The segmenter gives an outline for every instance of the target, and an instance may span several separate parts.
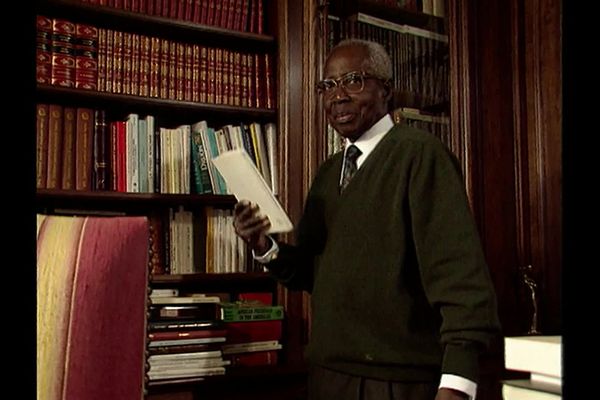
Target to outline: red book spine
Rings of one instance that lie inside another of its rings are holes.
[[[168,56],[168,98],[173,100],[176,99],[177,85],[177,43],[172,42],[169,43]]]
[[[201,1],[200,10],[200,18],[199,23],[204,25],[208,25],[209,4],[209,0],[195,0],[197,1]]]
[[[141,59],[140,55],[141,49],[141,38],[139,34],[132,34],[132,41],[131,64],[131,73],[130,90],[130,94],[135,95],[140,95],[140,65]]]
[[[51,84],[66,87],[74,87],[75,83],[75,24],[66,20],[58,19],[53,19],[52,24],[52,59]]]
[[[181,4],[183,0],[170,0],[169,8],[168,13],[168,17],[172,19],[179,19],[178,15],[179,9],[179,4]]]
[[[148,15],[155,15],[155,0],[144,0],[144,4],[146,4],[146,9],[145,14]]]
[[[224,69],[223,73],[224,77],[224,84],[223,101],[225,104],[232,105],[234,104],[234,76],[233,72],[234,68],[233,66],[234,62],[234,55],[233,51],[228,50],[224,50]]]
[[[243,0],[235,0],[234,8],[234,12],[233,25],[231,29],[239,31],[243,30],[242,27],[242,14]]]
[[[132,63],[132,53],[133,51],[132,34],[128,32],[123,32],[122,35],[123,40],[122,51],[122,80],[121,93],[126,94],[131,94]]]
[[[230,12],[229,5],[229,0],[221,0],[221,11],[220,18],[218,23],[219,27],[226,28],[228,23],[227,21],[229,17]]]
[[[161,44],[160,55],[160,70],[159,68],[160,78],[159,97],[164,99],[168,99],[169,79],[169,40],[162,38],[159,39]]]
[[[257,3],[257,19],[256,26],[257,30],[256,33],[261,34],[265,33],[264,32],[264,17],[263,4],[263,0],[255,0]]]
[[[192,58],[191,62],[192,64],[191,68],[192,72],[191,81],[191,94],[192,96],[191,101],[196,102],[200,102],[199,88],[200,90],[200,46],[196,44],[192,44]]]
[[[216,8],[215,1],[207,0],[207,10],[206,25],[214,25],[215,17],[215,10]]]
[[[236,51],[232,53],[233,57],[231,63],[233,81],[232,86],[232,95],[233,105],[238,106],[242,106],[241,93],[241,54]]]
[[[248,58],[249,58],[248,54],[241,54],[240,76],[241,80],[240,81],[240,87],[241,105],[245,107],[250,107],[250,96],[249,87]]]
[[[211,25],[217,26],[221,27],[221,17],[223,9],[223,0],[217,0],[219,1],[214,1],[210,3],[214,3],[214,13],[213,20]]]
[[[169,17],[170,7],[171,2],[173,2],[176,0],[162,0],[162,7],[161,16],[167,18]]]
[[[51,84],[52,58],[52,19],[38,15],[36,18],[37,33],[36,31],[36,79],[37,83],[46,84]]]
[[[227,355],[226,358],[231,361],[231,366],[236,366],[251,367],[269,365],[276,365],[278,360],[278,355],[277,350],[269,350],[267,351],[260,351],[256,352],[235,354]]]
[[[175,76],[175,98],[180,101],[184,100],[185,78],[185,45],[182,43],[176,43],[175,68],[176,69]]]
[[[150,77],[149,81],[150,97],[160,97],[160,89],[161,77],[160,73],[161,51],[161,39],[154,37],[151,38],[150,62]]]
[[[97,28],[93,26],[84,24],[76,24],[75,70],[75,87],[81,89],[98,90],[98,38],[99,33]]]
[[[114,31],[110,30],[106,30],[106,52],[105,83],[105,92],[113,92],[113,79],[114,71],[113,73],[114,53]]]
[[[176,11],[175,18],[180,20],[184,20],[185,18],[185,3],[188,1],[186,0],[176,0]]]
[[[209,48],[202,46],[200,48],[200,71],[199,90],[200,102],[204,103],[208,103],[208,66]]]
[[[215,102],[215,81],[216,59],[216,48],[208,48],[207,69],[207,91],[206,89],[207,97],[207,103],[214,104]]]
[[[192,338],[199,338],[222,337],[227,337],[227,330],[223,329],[199,329],[201,330],[185,331],[176,331],[172,332],[168,331],[152,332],[147,335],[150,340],[170,340]]]
[[[76,112],[75,108],[65,106],[63,116],[63,127],[62,170],[61,188],[64,190],[75,190],[75,159],[76,151],[75,147],[76,133]]]
[[[196,23],[200,23],[201,21],[201,0],[193,0],[193,1],[192,22]]]
[[[49,104],[37,104],[36,107],[36,160],[36,188],[46,188],[47,170],[48,149],[49,119]]]
[[[273,61],[272,56],[269,52],[264,55],[264,79],[261,79],[265,85],[263,89],[264,93],[265,103],[264,105],[269,109],[273,109],[275,104],[275,78],[273,68]]]
[[[241,12],[240,30],[245,32],[249,32],[250,27],[249,20],[250,10],[251,4],[251,0],[243,0],[243,2]]]
[[[113,40],[114,47],[113,56],[113,74],[112,78],[113,93],[122,93],[123,87],[123,53],[124,41],[123,32],[118,31],[114,31]]]
[[[224,50],[222,48],[218,48],[215,50],[214,65],[214,74],[213,72],[214,80],[214,102],[217,104],[223,104],[222,88],[223,90],[223,54]]]
[[[139,59],[140,57],[139,70],[139,95],[147,98],[150,94],[150,70],[151,48],[151,41],[148,36],[142,35],[140,38],[140,52]]]
[[[183,99],[186,101],[192,101],[192,79],[193,57],[193,46],[190,44],[185,44],[184,47],[184,94]]]
[[[63,128],[63,106],[52,104],[49,107],[49,123],[48,146],[48,150],[47,171],[46,188],[51,189],[61,189],[62,167],[62,150]]]
[[[97,91],[106,91],[106,62],[107,40],[107,30],[103,28],[99,28],[98,33],[98,53],[97,76],[98,76],[97,83]]]
[[[117,122],[110,122],[110,149],[111,153],[110,160],[110,186],[112,191],[118,191],[118,171],[119,167],[118,144],[118,133]]]
[[[257,1],[259,0],[249,0],[250,2],[250,8],[248,18],[249,25],[248,32],[255,33],[257,32],[256,22],[257,18]]]
[[[262,321],[226,322],[227,336],[227,343],[242,343],[273,340],[280,340],[282,336],[282,320],[266,320]]]
[[[94,121],[93,110],[89,108],[77,108],[76,113],[76,135],[75,144],[76,152],[75,169],[76,173],[75,186],[75,190],[86,191],[92,190],[92,181],[93,139]]]
[[[184,2],[184,17],[183,19],[187,21],[193,21],[193,20],[194,0],[183,0]]]
[[[263,87],[263,81],[262,81],[264,73],[263,66],[261,62],[261,58],[259,54],[253,54],[254,62],[254,68],[253,70],[254,74],[252,78],[254,85],[254,107],[258,108],[262,108],[264,106]]]

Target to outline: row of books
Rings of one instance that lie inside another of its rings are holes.
[[[224,301],[230,298],[229,294],[182,293],[176,288],[153,289],[150,294],[150,318],[148,324],[147,349],[147,378],[151,384],[159,384],[181,379],[203,379],[207,376],[226,374],[226,367],[273,365],[277,363],[278,352],[281,348],[283,311],[282,306],[272,305],[272,293],[241,293],[236,302]]]
[[[168,39],[103,28],[62,19],[37,15],[36,78],[38,83],[121,94],[203,103],[273,109],[275,104],[275,84],[273,57],[271,53],[241,52],[224,48],[177,42]]]
[[[169,208],[167,219],[157,214],[149,215],[150,233],[149,260],[151,273],[155,275],[170,274],[217,273],[243,273],[263,270],[261,266],[254,262],[245,243],[236,234],[233,227],[233,212],[229,209],[221,209],[208,206],[203,208],[203,215],[194,215],[191,211],[185,210],[181,207],[177,209]],[[204,236],[199,232],[205,232]]]
[[[180,20],[232,30],[261,34],[264,30],[264,23],[263,0],[81,0],[81,2],[120,9],[127,11],[148,15]]]
[[[226,151],[238,148],[246,150],[273,191],[277,192],[276,128],[274,123],[263,125],[256,122],[225,125],[218,129],[209,127],[205,120],[191,125],[181,125],[175,128],[157,127],[154,116],[148,115],[142,118],[137,113],[130,113],[124,121],[107,121],[105,110],[38,103],[37,108],[36,136],[37,140],[37,188],[73,190],[110,190],[122,192],[151,193],[169,193],[228,194],[227,186],[212,164],[211,159]]]
[[[383,45],[391,56],[393,72],[392,85],[394,92],[393,102],[395,106],[403,106],[421,109],[428,106],[440,104],[449,101],[449,88],[448,75],[449,65],[447,36],[408,25],[397,24],[362,13],[358,13],[348,18],[342,19],[332,16],[328,17],[328,34],[327,47],[330,48],[341,40],[349,38],[360,38],[374,41]]]

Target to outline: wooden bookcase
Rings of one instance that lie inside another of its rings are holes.
[[[213,274],[206,273],[150,275],[149,288],[174,287],[198,291],[235,293],[256,291],[272,293],[276,304],[285,305],[285,314],[282,344],[277,365],[240,369],[196,383],[145,385],[145,397],[149,399],[249,399],[253,398],[268,399],[293,398],[294,394],[303,392],[305,377],[305,367],[302,361],[303,334],[295,331],[303,325],[302,305],[297,293],[289,293],[264,272]],[[192,22],[185,20],[148,14],[76,0],[46,0],[37,2],[35,11],[37,15],[91,25],[98,28],[162,38],[175,43],[196,44],[240,52],[269,54],[273,62],[273,85],[285,85],[288,79],[285,70],[290,56],[287,50],[287,2],[263,1],[264,33],[250,33]],[[272,106],[257,107],[204,102],[65,87],[38,82],[35,92],[35,104],[55,104],[63,107],[99,109],[105,110],[107,121],[122,120],[130,113],[155,116],[157,127],[171,127],[206,120],[209,126],[215,127],[242,122],[274,123],[277,127],[278,145],[287,148],[289,123],[280,104],[285,97],[275,93],[271,100]],[[183,207],[197,215],[202,215],[206,206],[232,210],[236,198],[230,195],[198,194],[136,193],[107,190],[66,190],[38,187],[36,195],[36,211],[40,213],[149,215],[155,213],[164,214],[171,208]],[[279,149],[279,195],[283,204],[289,206],[288,179],[285,166],[289,161],[289,154]],[[196,259],[195,263],[202,263],[203,259]]]

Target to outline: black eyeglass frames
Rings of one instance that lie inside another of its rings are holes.
[[[351,94],[361,93],[364,88],[364,81],[367,79],[377,79],[386,82],[386,80],[374,75],[369,74],[363,71],[351,71],[337,78],[330,78],[319,81],[316,85],[317,91],[321,94],[328,96],[332,95],[339,86],[344,89],[346,93]]]

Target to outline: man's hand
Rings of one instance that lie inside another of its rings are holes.
[[[261,255],[269,250],[271,242],[267,236],[267,231],[271,225],[267,216],[261,216],[259,213],[259,208],[256,204],[252,204],[247,201],[239,201],[234,208],[234,219],[233,224],[236,234],[242,238],[250,247],[254,251],[256,255]]]
[[[466,394],[457,390],[450,389],[446,388],[440,388],[437,393],[435,400],[468,400],[469,396]]]

